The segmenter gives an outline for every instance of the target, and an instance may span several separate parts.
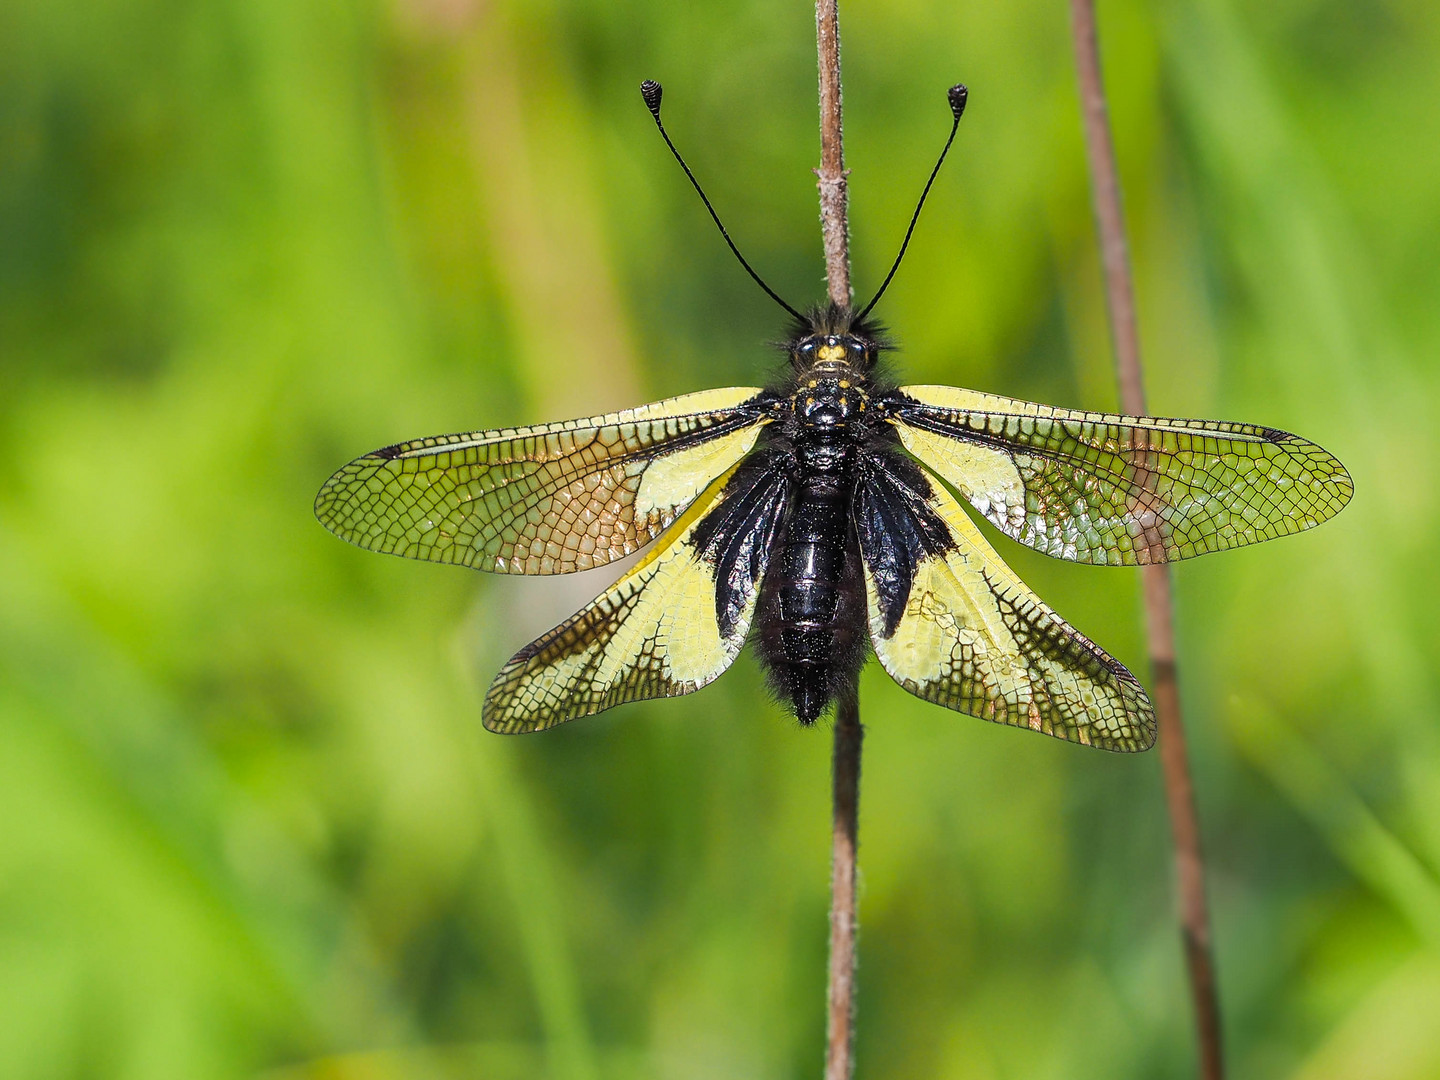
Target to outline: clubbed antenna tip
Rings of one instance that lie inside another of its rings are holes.
[[[643,81],[640,88],[644,101],[652,115],[658,119],[660,111],[663,92],[663,87],[656,81],[647,79]]]
[[[968,88],[963,84],[958,84],[949,88],[948,97],[953,115],[957,121],[961,118],[965,109],[968,97]],[[656,84],[646,84],[655,86],[655,104],[652,108],[658,108],[660,87]]]

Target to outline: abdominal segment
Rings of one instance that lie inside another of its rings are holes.
[[[757,649],[774,691],[791,705],[802,724],[812,724],[841,692],[853,687],[864,658],[866,628],[864,587],[858,545],[850,521],[851,485],[847,476],[831,474],[807,479],[801,486],[786,527],[763,583],[756,619]]]

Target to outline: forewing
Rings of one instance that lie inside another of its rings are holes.
[[[1276,429],[1224,422],[1146,418],[1072,411],[945,386],[908,386],[899,390],[892,419],[907,450],[948,481],[1005,534],[1049,555],[1084,563],[1132,565],[1173,561],[1307,530],[1339,512],[1354,493],[1351,479],[1337,458],[1315,444]]]
[[[871,639],[881,665],[902,687],[921,698],[970,715],[1113,751],[1147,750],[1155,741],[1155,713],[1143,688],[1125,667],[1065,622],[1032,593],[990,547],[953,497],[938,484],[881,467],[870,469],[857,490],[856,521],[865,570]]]
[[[782,470],[770,468],[762,451],[712,486],[665,534],[653,552],[611,588],[570,619],[520,651],[500,672],[487,693],[483,711],[484,727],[503,734],[537,731],[629,701],[683,695],[706,685],[728,668],[742,647],[752,619],[759,586],[788,499],[788,480]]]
[[[726,388],[695,393],[617,413],[580,420],[411,441],[365,455],[335,472],[318,494],[314,510],[322,523],[341,537],[366,549],[502,573],[557,574],[592,568],[633,553],[658,535],[705,487],[750,451],[766,418],[747,406],[760,392],[754,388]]]

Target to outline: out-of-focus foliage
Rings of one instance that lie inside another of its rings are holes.
[[[0,1043],[0,1074],[48,1078],[804,1077],[819,1071],[828,878],[828,733],[800,730],[767,701],[751,660],[691,699],[627,707],[532,739],[485,736],[477,696],[507,654],[601,588],[602,580],[512,581],[370,555],[324,534],[309,507],[327,473],[356,454],[403,437],[584,414],[765,374],[782,319],[733,263],[655,135],[636,89],[645,76],[665,82],[668,123],[753,262],[795,303],[819,298],[813,16],[808,4],[679,5],[635,0],[211,0],[0,4]],[[1400,1080],[1440,1075],[1440,604],[1434,567],[1440,500],[1440,257],[1440,7],[1417,0],[1110,0],[1100,10],[1155,412],[1253,420],[1301,432],[1339,454],[1355,475],[1354,504],[1323,530],[1178,568],[1182,676],[1208,846],[1225,1008],[1237,1076]],[[866,677],[860,1062],[866,1076],[968,1079],[1186,1076],[1191,1044],[1156,756],[1114,757],[957,716],[909,699],[872,667]],[[1115,406],[1063,4],[852,0],[843,9],[856,279],[862,292],[880,280],[948,121],[944,88],[968,81],[971,110],[883,312],[902,344],[905,376],[1092,408]],[[1143,675],[1136,574],[1053,563],[1000,538],[999,548],[1054,606]]]

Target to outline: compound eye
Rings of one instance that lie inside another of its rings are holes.
[[[810,355],[816,351],[817,343],[812,340],[803,343],[798,350],[801,354]]]

